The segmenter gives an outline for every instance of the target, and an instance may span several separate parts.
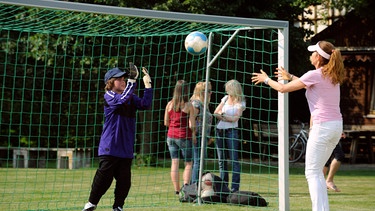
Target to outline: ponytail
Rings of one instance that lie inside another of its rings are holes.
[[[333,49],[331,54],[330,57],[329,61],[323,68],[326,75],[330,77],[333,84],[342,84],[344,81],[346,76],[345,73],[344,65],[340,50],[336,49]]]

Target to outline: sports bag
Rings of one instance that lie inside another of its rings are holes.
[[[202,175],[202,178],[210,178],[212,185],[213,193],[206,197],[201,197],[202,201],[205,203],[215,203],[217,202],[226,203],[227,198],[230,192],[229,188],[227,186],[223,180],[218,176],[209,172],[207,172]],[[179,201],[182,202],[193,202],[197,199],[198,191],[197,193],[198,188],[198,184],[196,183],[192,183],[194,184],[186,185],[182,186],[179,193]]]
[[[268,204],[264,198],[262,197],[257,193],[249,191],[238,191],[236,192],[230,193],[227,198],[227,203],[241,205],[247,205],[263,207],[267,206]]]
[[[204,176],[207,174],[211,174],[210,176],[212,179],[212,186],[215,194],[213,196],[209,197],[202,197],[202,201],[206,203],[215,202],[227,203],[227,198],[230,193],[230,190],[224,181],[218,176],[212,173],[208,172],[202,175]]]
[[[197,197],[197,191],[198,187],[197,183],[192,183],[194,184],[186,185],[182,186],[179,193],[179,201],[182,202],[193,202]]]

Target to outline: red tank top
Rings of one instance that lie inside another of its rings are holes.
[[[168,112],[169,116],[169,125],[168,132],[167,136],[170,138],[183,139],[191,139],[192,133],[191,129],[189,127],[189,116],[187,113],[180,111],[181,112],[176,112],[172,109]]]

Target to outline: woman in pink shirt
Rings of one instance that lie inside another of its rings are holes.
[[[296,91],[305,88],[306,90],[306,96],[311,114],[309,139],[307,144],[305,164],[305,175],[308,182],[313,211],[325,211],[329,210],[329,206],[327,188],[322,169],[332,153],[333,150],[339,141],[342,133],[343,127],[342,117],[339,106],[340,102],[340,84],[342,84],[345,78],[344,66],[340,51],[336,49],[330,42],[325,41],[321,41],[314,45],[309,46],[308,51],[313,52],[310,58],[311,63],[317,69],[309,71],[299,78],[287,72],[283,67],[277,68],[276,74],[284,80],[290,80],[291,82],[287,84],[280,83],[269,78],[267,74],[261,69],[261,73],[253,73],[252,81],[256,84],[263,82],[281,93]]]

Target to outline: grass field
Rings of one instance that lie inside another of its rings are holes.
[[[92,178],[95,172],[95,168],[70,170],[64,169],[26,169],[0,168],[0,210],[81,210],[88,197]],[[241,189],[257,192],[269,202],[269,206],[265,208],[219,204],[210,204],[198,205],[187,203],[180,203],[174,193],[169,175],[169,165],[162,167],[134,167],[132,187],[126,202],[127,210],[163,210],[167,211],[178,210],[216,211],[233,210],[278,210],[278,190],[277,169],[262,167],[256,167],[242,168],[250,174],[242,174],[241,181]],[[363,211],[370,210],[375,210],[375,170],[340,170],[335,179],[342,192],[338,193],[329,192],[331,210],[359,210]],[[311,203],[302,167],[290,169],[290,210],[311,210]],[[112,187],[99,203],[98,211],[111,210],[113,191]]]

